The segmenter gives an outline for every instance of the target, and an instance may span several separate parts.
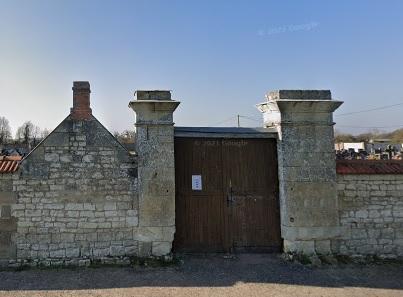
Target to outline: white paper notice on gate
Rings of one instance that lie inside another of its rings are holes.
[[[202,189],[202,179],[201,175],[192,175],[192,190],[201,191]]]

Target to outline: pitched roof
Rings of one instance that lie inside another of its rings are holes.
[[[5,173],[12,173],[16,171],[18,169],[20,161],[21,161],[22,157],[20,156],[0,156],[0,174]]]
[[[337,174],[403,174],[403,160],[336,160],[336,168]]]

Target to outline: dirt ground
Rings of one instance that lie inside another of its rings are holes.
[[[264,255],[260,254],[248,255],[244,254],[232,259],[226,259],[222,255],[194,256],[183,256],[183,262],[177,266],[156,268],[142,267],[129,268],[109,267],[77,269],[5,271],[0,271],[0,296],[155,296],[243,296],[355,296],[403,296],[403,264],[396,264],[368,265],[350,264],[341,264],[334,266],[325,265],[317,268],[286,262],[278,255]]]

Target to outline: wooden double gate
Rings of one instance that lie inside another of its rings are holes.
[[[176,197],[176,232],[174,242],[174,250],[180,252],[223,252],[242,251],[275,252],[281,250],[280,225],[276,143],[275,139],[204,138],[175,137]]]

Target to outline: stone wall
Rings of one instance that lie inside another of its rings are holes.
[[[19,176],[13,183],[14,190],[17,195],[16,203],[12,207],[12,216],[18,218],[15,241],[17,261],[30,262],[86,264],[91,260],[98,259],[104,260],[108,257],[126,257],[136,255],[151,254],[150,247],[152,239],[136,228],[138,224],[137,169],[136,158],[131,156],[101,124],[93,117],[89,120],[74,120],[69,116],[23,161],[18,172]]]
[[[93,115],[90,105],[90,83],[83,81],[73,83],[73,104],[68,117],[23,160],[15,173],[0,174],[0,265],[17,266],[26,264],[31,266],[44,265],[87,265],[93,262],[128,264],[131,257],[157,257],[170,255],[175,231],[174,137],[173,130],[173,112],[180,103],[172,100],[170,91],[137,91],[137,100],[130,102],[130,106],[136,111],[136,153],[127,151]]]
[[[16,220],[11,213],[11,208],[12,204],[16,202],[16,196],[13,192],[13,178],[16,178],[16,176],[10,173],[0,173],[0,260],[5,259],[14,258],[16,249],[15,250],[14,239],[15,233],[17,229]]]
[[[337,178],[338,184],[338,203],[340,223],[346,229],[343,235],[343,239],[333,241],[333,250],[338,253],[348,255],[375,255],[388,258],[398,257],[403,257],[403,174],[338,174]]]

